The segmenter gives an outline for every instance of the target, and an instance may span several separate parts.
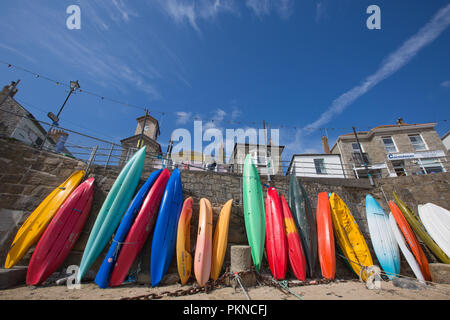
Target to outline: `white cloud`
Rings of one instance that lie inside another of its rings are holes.
[[[450,88],[450,80],[446,80],[448,81],[443,81],[441,84],[442,87],[446,88]]]
[[[318,1],[316,5],[316,15],[315,19],[316,23],[318,23],[324,18],[326,9],[325,10],[325,5],[323,1]]]
[[[166,13],[177,23],[182,23],[186,21],[199,33],[200,29],[198,25],[198,20],[213,20],[221,13],[238,13],[233,0],[206,0],[194,1],[172,0],[160,0],[159,3]]]
[[[293,12],[294,1],[290,0],[246,0],[246,6],[250,8],[257,17],[261,19],[265,16],[269,16],[274,9],[282,19],[287,19],[290,17]]]
[[[176,124],[178,125],[182,124],[186,124],[189,120],[191,117],[192,113],[190,112],[178,112],[176,113],[177,117]]]
[[[437,38],[450,24],[450,4],[438,11],[432,19],[414,35],[404,42],[399,48],[384,59],[379,69],[373,74],[367,77],[362,83],[343,94],[333,101],[330,107],[315,121],[308,125],[305,129],[310,130],[316,129],[331,121],[333,117],[337,116],[356,100],[367,92],[380,82],[386,79],[411,61],[419,52],[423,48]]]

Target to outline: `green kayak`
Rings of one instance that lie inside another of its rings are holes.
[[[302,243],[304,249],[308,267],[308,275],[312,278],[314,275],[317,257],[318,244],[317,243],[316,220],[315,214],[312,208],[305,189],[297,179],[295,175],[291,175],[289,186],[289,205],[296,225],[299,232]]]
[[[134,154],[121,171],[110,190],[98,214],[84,250],[77,277],[79,283],[85,274],[90,268],[110,240],[129,204],[139,182],[144,165],[146,148],[145,146]]]
[[[444,252],[435,242],[430,236],[427,232],[420,219],[419,216],[408,207],[406,205],[397,195],[394,191],[393,194],[396,203],[403,214],[407,221],[414,231],[419,237],[433,253],[440,261],[446,264],[450,264],[450,260]]]
[[[251,248],[251,252],[256,271],[260,270],[265,242],[265,214],[264,203],[260,179],[256,168],[252,162],[250,155],[246,155],[243,171],[243,191],[244,213],[245,224],[248,241]]]

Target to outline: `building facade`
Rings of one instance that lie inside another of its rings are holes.
[[[148,114],[136,119],[137,123],[135,134],[131,136],[121,140],[122,151],[120,159],[119,166],[124,165],[128,160],[137,150],[145,145],[147,147],[146,152],[147,158],[146,162],[150,161],[152,164],[161,163],[160,159],[162,154],[161,145],[157,141],[157,139],[160,134],[159,124],[157,120]]]
[[[435,129],[436,123],[408,124],[399,119],[396,125],[382,125],[365,132],[357,132],[358,142],[353,132],[339,136],[331,150],[332,154],[340,154],[343,166],[348,177],[352,176],[358,178],[367,177],[367,170],[375,177],[389,177],[425,174],[448,171],[450,168],[448,151],[441,140]]]
[[[235,144],[228,163],[230,167],[230,172],[238,173],[242,173],[246,155],[250,154],[253,162],[258,170],[259,174],[282,175],[283,173],[281,155],[284,149],[284,146],[265,145],[242,143],[235,143]]]
[[[339,178],[346,178],[344,167],[342,166],[341,157],[339,154],[294,154],[291,159],[289,166],[287,170],[286,175],[291,175],[293,174],[299,177],[316,177]]]
[[[0,102],[3,101],[0,107],[0,134],[4,136],[14,138],[30,145],[36,146],[40,146],[44,140],[46,133],[46,131],[31,113],[13,98],[19,90],[15,88],[8,97],[4,100],[13,87],[14,81],[10,84],[5,86],[0,93]],[[45,142],[45,148],[50,149],[54,147],[55,142],[51,136]]]
[[[448,152],[449,150],[450,152],[450,131],[446,133],[442,138],[443,139],[441,139],[444,145]]]

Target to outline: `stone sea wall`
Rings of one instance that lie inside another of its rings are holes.
[[[3,264],[10,245],[19,227],[42,200],[74,171],[86,168],[86,164],[77,160],[55,154],[37,150],[13,139],[0,138],[0,260]],[[373,253],[369,235],[364,204],[366,194],[371,193],[384,209],[389,209],[385,200],[393,200],[392,191],[396,192],[415,211],[419,203],[432,202],[446,208],[450,208],[450,172],[430,175],[407,177],[402,177],[376,180],[376,186],[371,186],[367,180],[324,178],[299,178],[310,198],[312,207],[316,210],[317,196],[318,192],[337,192],[350,208]],[[233,205],[229,233],[229,246],[236,244],[247,244],[244,221],[241,188],[242,184],[241,175],[211,172],[181,171],[184,198],[193,197],[194,203],[194,212],[191,223],[191,246],[195,245],[198,220],[199,201],[203,196],[211,201],[214,212],[214,225],[224,203],[233,198]],[[61,268],[80,263],[82,253],[97,215],[103,202],[119,172],[119,168],[104,168],[100,166],[92,166],[87,176],[96,178],[94,200],[90,215],[78,241]],[[151,235],[131,270],[141,269],[137,280],[149,283]],[[289,177],[283,176],[271,177],[271,185],[287,198],[288,194]],[[337,258],[337,278],[345,278],[355,276],[347,267],[341,258]],[[91,274],[95,274],[108,248],[105,249],[92,268]],[[402,256],[402,274],[412,275],[412,272]],[[152,170],[147,165],[141,177],[141,185],[146,180]],[[21,261],[18,265],[27,265],[32,253],[33,247]],[[425,253],[431,262],[436,262],[435,258],[425,247]],[[174,258],[168,272],[176,273],[176,262]],[[264,185],[268,185],[267,176],[260,179]],[[225,267],[229,262],[229,249],[225,259]],[[269,268],[266,262],[263,268]],[[374,254],[374,261],[378,263]]]

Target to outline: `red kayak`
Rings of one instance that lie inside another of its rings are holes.
[[[285,277],[287,266],[287,244],[284,226],[283,212],[279,196],[275,188],[270,187],[267,192],[267,197],[265,203],[266,227],[266,251],[270,269],[275,279],[280,280],[284,279]]]
[[[75,244],[88,217],[92,204],[94,192],[94,178],[89,178],[77,187],[64,202],[51,221],[39,241],[34,251],[29,264],[26,280],[27,285],[38,285],[44,282],[63,262]]]
[[[284,224],[285,228],[288,247],[288,253],[290,265],[296,278],[299,280],[304,281],[306,280],[306,260],[304,251],[302,246],[300,237],[294,221],[289,207],[283,195],[281,195],[281,200],[284,220]]]
[[[316,215],[317,226],[318,244],[318,252],[322,275],[326,279],[334,280],[336,268],[335,253],[335,248],[330,204],[328,194],[327,192],[322,192],[318,194],[318,199]]]
[[[428,264],[428,261],[420,245],[418,240],[409,224],[399,208],[393,201],[389,201],[389,207],[395,220],[396,220],[397,224],[404,236],[410,248],[418,263],[424,278],[427,281],[431,281],[431,277]]]
[[[161,173],[151,188],[144,201],[141,208],[136,217],[123,243],[113,271],[110,280],[110,286],[113,287],[120,286],[125,279],[133,262],[144,245],[146,240],[153,229],[155,223],[162,198],[165,188],[170,176],[170,171],[166,168]]]

